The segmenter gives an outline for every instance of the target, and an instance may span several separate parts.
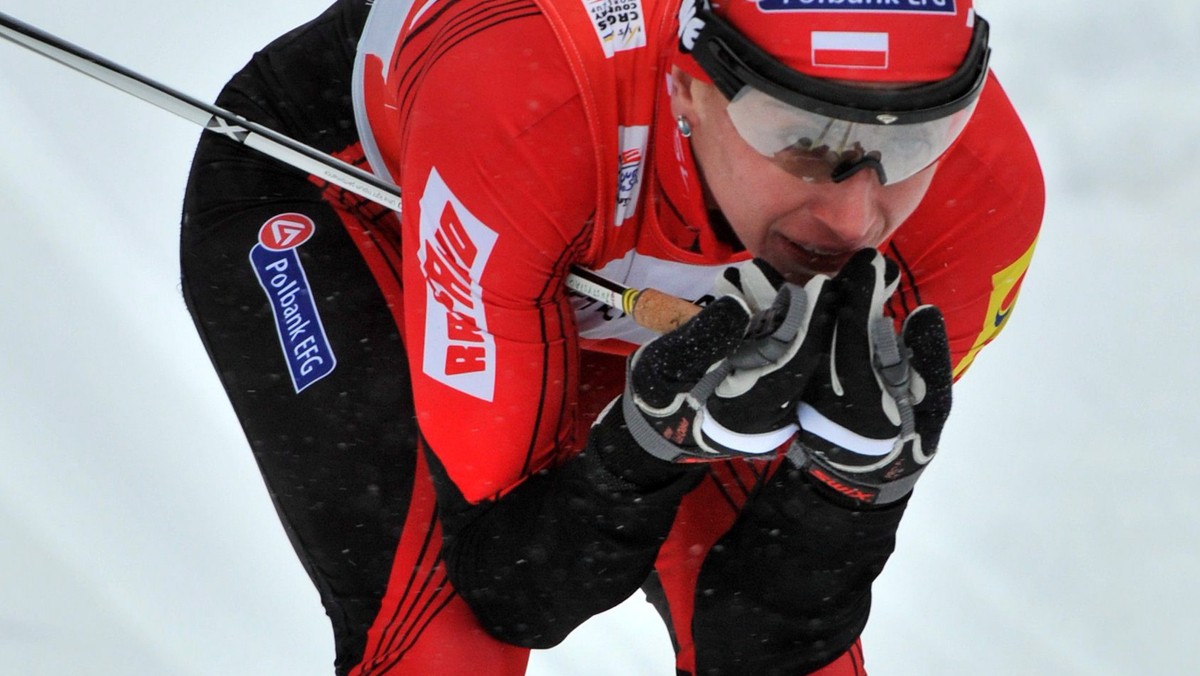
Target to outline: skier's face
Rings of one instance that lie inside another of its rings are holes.
[[[881,185],[875,171],[864,170],[839,183],[801,178],[776,161],[755,151],[738,134],[726,112],[727,100],[714,86],[691,78],[677,68],[673,73],[672,113],[685,116],[692,126],[691,147],[711,201],[724,214],[738,238],[750,253],[765,260],[792,281],[803,282],[815,274],[834,274],[857,249],[877,247],[911,215],[924,196],[934,175],[936,164],[897,184]]]

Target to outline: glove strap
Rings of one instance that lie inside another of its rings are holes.
[[[702,409],[699,415],[701,432],[707,441],[745,455],[763,455],[773,452],[789,440],[800,428],[794,424],[774,431],[756,434],[744,434],[727,429],[715,420]]]
[[[896,442],[899,437],[887,439],[875,439],[862,436],[831,420],[805,401],[798,406],[798,416],[800,427],[806,431],[825,440],[834,445],[853,452],[859,455],[886,458],[895,450]],[[876,467],[866,467],[867,471]]]
[[[802,433],[786,454],[791,462],[840,494],[862,502],[881,505],[899,500],[910,492],[932,458],[932,453],[922,453],[920,435],[881,440],[864,437],[832,421],[808,404],[802,403],[798,409]],[[888,478],[896,468],[904,468],[895,478]]]
[[[631,383],[627,380],[622,403],[622,413],[631,436],[646,452],[659,459],[676,462],[718,460],[734,455],[754,457],[773,452],[790,439],[799,428],[794,424],[775,431],[759,434],[742,434],[727,429],[711,418],[702,406],[693,416],[681,415],[675,418],[676,429],[666,432],[656,428],[646,417],[647,412],[639,407]],[[674,405],[677,411],[709,398],[718,384],[727,377],[730,368],[727,362],[722,364],[708,372],[685,396],[685,400]],[[692,429],[693,424],[701,429]]]
[[[624,395],[622,399],[622,412],[625,422],[630,434],[636,443],[649,454],[664,461],[672,462],[685,453],[680,447],[667,439],[649,423],[637,406],[631,384],[627,381]],[[682,442],[690,439],[690,429],[678,430]]]

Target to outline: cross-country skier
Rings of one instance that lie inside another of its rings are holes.
[[[245,430],[275,506],[334,624],[337,674],[522,675],[531,648],[553,647],[579,624],[643,589],[671,629],[679,674],[859,674],[872,582],[885,566],[913,485],[932,457],[950,408],[950,386],[1008,320],[1041,223],[1044,190],[1036,157],[1021,123],[988,65],[988,25],[967,0],[833,2],[818,0],[532,0],[339,0],[318,18],[269,44],[225,87],[217,104],[397,182],[405,199],[401,216],[212,134],[200,141],[185,199],[182,242],[183,287],[195,322]],[[656,337],[621,311],[568,293],[563,278],[577,264],[633,287],[662,289],[706,307],[680,329]]]

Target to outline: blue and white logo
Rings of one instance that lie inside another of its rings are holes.
[[[275,216],[265,224],[260,232],[260,241],[251,250],[249,258],[258,280],[269,300],[274,314],[279,341],[297,394],[331,373],[337,364],[318,312],[307,278],[296,248],[310,237],[315,228],[311,220],[299,213]]]
[[[649,127],[644,125],[638,126],[622,126],[618,128],[619,144],[618,172],[617,183],[618,193],[613,225],[619,226],[635,215],[644,178],[645,158],[647,153],[649,134]]]
[[[757,0],[758,9],[765,12],[782,11],[818,11],[822,10],[839,11],[893,11],[948,14],[956,14],[955,0]]]

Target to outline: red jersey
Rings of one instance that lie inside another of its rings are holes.
[[[689,147],[679,143],[665,100],[666,71],[674,39],[676,3],[668,1],[479,4],[464,10],[449,2],[410,3],[377,1],[360,47],[359,116],[375,170],[396,179],[404,194],[404,285],[405,325],[423,432],[465,494],[474,501],[497,494],[578,444],[578,424],[591,422],[579,405],[612,399],[619,377],[597,385],[580,375],[583,350],[625,353],[654,336],[615,309],[567,293],[561,281],[570,264],[584,265],[630,287],[653,287],[693,300],[708,295],[718,270],[745,257],[713,236]],[[1044,194],[1040,171],[1028,137],[998,82],[992,77],[961,140],[944,159],[921,206],[880,249],[900,263],[904,279],[890,310],[900,320],[918,304],[936,304],[945,314],[957,376],[1007,322],[1040,225]],[[540,10],[550,22],[530,31],[521,18]],[[474,452],[482,440],[494,451],[486,459]]]
[[[583,446],[589,424],[624,383],[623,355],[654,336],[614,309],[568,293],[562,280],[572,265],[583,265],[631,287],[653,287],[693,300],[709,295],[719,270],[748,256],[718,239],[709,225],[699,176],[687,145],[677,136],[667,101],[667,75],[675,47],[679,0],[594,0],[483,2],[376,0],[360,44],[354,85],[360,132],[374,171],[398,182],[404,197],[399,267],[403,297],[393,298],[403,325],[422,437],[468,503],[497,501],[532,474],[562,461]],[[936,304],[945,315],[957,377],[1006,324],[1032,254],[1043,210],[1043,185],[1036,157],[1022,124],[995,77],[990,78],[964,135],[943,159],[923,202],[880,249],[900,264],[903,281],[889,308],[898,321],[920,304]],[[688,668],[691,642],[688,633],[696,573],[706,551],[729,527],[762,471],[750,462],[721,463],[685,500],[657,564],[674,616],[682,668]]]

